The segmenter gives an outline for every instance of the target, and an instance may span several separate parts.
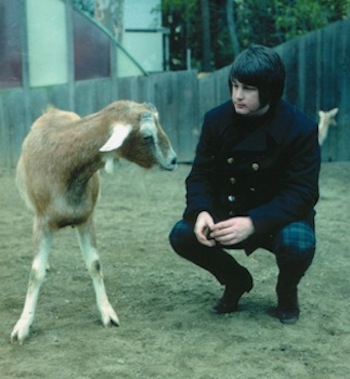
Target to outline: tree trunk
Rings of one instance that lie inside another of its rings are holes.
[[[115,14],[114,33],[115,35],[117,40],[121,43],[123,42],[124,22],[124,4],[125,0],[117,0],[116,2],[115,11],[114,16]]]
[[[239,54],[240,50],[240,46],[239,41],[237,36],[236,25],[234,15],[234,1],[232,0],[227,0],[226,4],[226,8],[227,22],[229,34],[232,45],[233,53],[234,57],[235,57]]]
[[[124,28],[124,4],[125,0],[112,0],[108,1],[102,0],[96,0],[95,18],[109,30],[116,38],[118,42],[122,43],[123,32]]]

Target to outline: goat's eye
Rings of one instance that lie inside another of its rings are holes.
[[[153,141],[153,137],[150,135],[146,136],[143,137],[143,138],[146,143],[151,143]]]

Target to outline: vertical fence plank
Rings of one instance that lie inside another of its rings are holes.
[[[9,138],[9,131],[7,119],[5,112],[6,108],[5,105],[4,96],[1,96],[0,99],[0,160],[3,167],[9,167],[11,166],[10,155],[11,157]]]
[[[177,97],[178,108],[175,114],[177,117],[177,125],[176,125],[178,132],[179,144],[179,159],[184,162],[191,162],[193,159],[195,146],[197,139],[196,131],[197,131],[199,122],[198,117],[198,106],[199,102],[198,95],[198,90],[197,77],[195,71],[183,72],[184,76],[180,82],[179,90]]]
[[[179,161],[192,161],[194,149],[196,143],[195,130],[198,124],[198,100],[197,79],[195,71],[183,71],[178,73],[173,72],[157,75],[153,84],[154,88],[154,98],[155,104],[160,112],[161,122],[165,130],[172,142],[179,156]]]
[[[339,154],[339,160],[350,160],[350,82],[350,16],[346,21],[339,23],[337,28],[334,32],[334,43],[337,47],[337,54],[334,58],[335,63],[334,63],[338,74],[336,79],[337,83],[337,89],[335,106],[339,107],[339,117],[337,117],[338,125],[334,128],[336,129],[338,145],[337,146]]]
[[[2,114],[0,119],[1,125],[1,137],[3,140],[0,146],[3,150],[0,155],[2,159],[2,162],[5,167],[11,168],[15,166],[21,149],[21,145],[26,133],[25,124],[26,126],[26,114],[22,111],[23,103],[23,90],[18,88],[13,90],[3,92],[1,96],[1,112]]]

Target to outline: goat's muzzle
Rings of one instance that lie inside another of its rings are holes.
[[[160,167],[165,170],[172,171],[176,169],[177,167],[177,157],[175,153],[173,153],[173,155],[169,157],[166,161],[167,162],[162,163]]]

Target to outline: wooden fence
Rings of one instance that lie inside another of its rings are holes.
[[[198,108],[198,86],[197,73],[193,71],[185,71],[181,72],[169,72],[143,77],[144,76],[116,79],[103,79],[75,82],[73,86],[64,85],[31,89],[26,92],[22,88],[5,91],[0,91],[0,167],[14,167],[18,159],[22,142],[26,135],[33,120],[40,116],[45,108],[50,104],[65,110],[73,110],[82,116],[95,112],[113,101],[120,99],[130,99],[136,101],[154,103],[159,111],[161,124],[173,143],[175,149],[178,153],[181,161],[191,161],[197,140],[195,130],[199,129]]]
[[[322,157],[324,161],[350,161],[350,17],[343,21],[332,24],[325,28],[310,33],[300,38],[292,40],[276,48],[286,65],[287,75],[284,97],[289,101],[297,106],[312,118],[318,121],[318,110],[328,110],[335,107],[339,107],[339,112],[336,117],[337,126],[331,128],[327,139],[322,147]]]
[[[193,158],[203,116],[205,111],[229,98],[228,86],[227,82],[229,67],[225,68],[199,78],[196,71],[167,72],[148,76],[116,79],[100,79],[78,82],[57,86],[25,89],[19,88],[0,91],[0,167],[13,168],[17,162],[22,142],[28,131],[33,120],[39,116],[49,103],[63,109],[73,110],[82,116],[95,112],[115,100],[122,99],[151,102],[158,108],[162,125],[169,136],[182,162],[190,162]],[[322,148],[322,160],[333,161],[350,160],[350,18],[281,45],[276,48],[286,65],[287,71],[287,78],[284,98],[293,103],[315,120],[318,120],[318,110],[328,110],[334,107],[339,107],[337,118],[338,125],[330,130],[329,136]]]

